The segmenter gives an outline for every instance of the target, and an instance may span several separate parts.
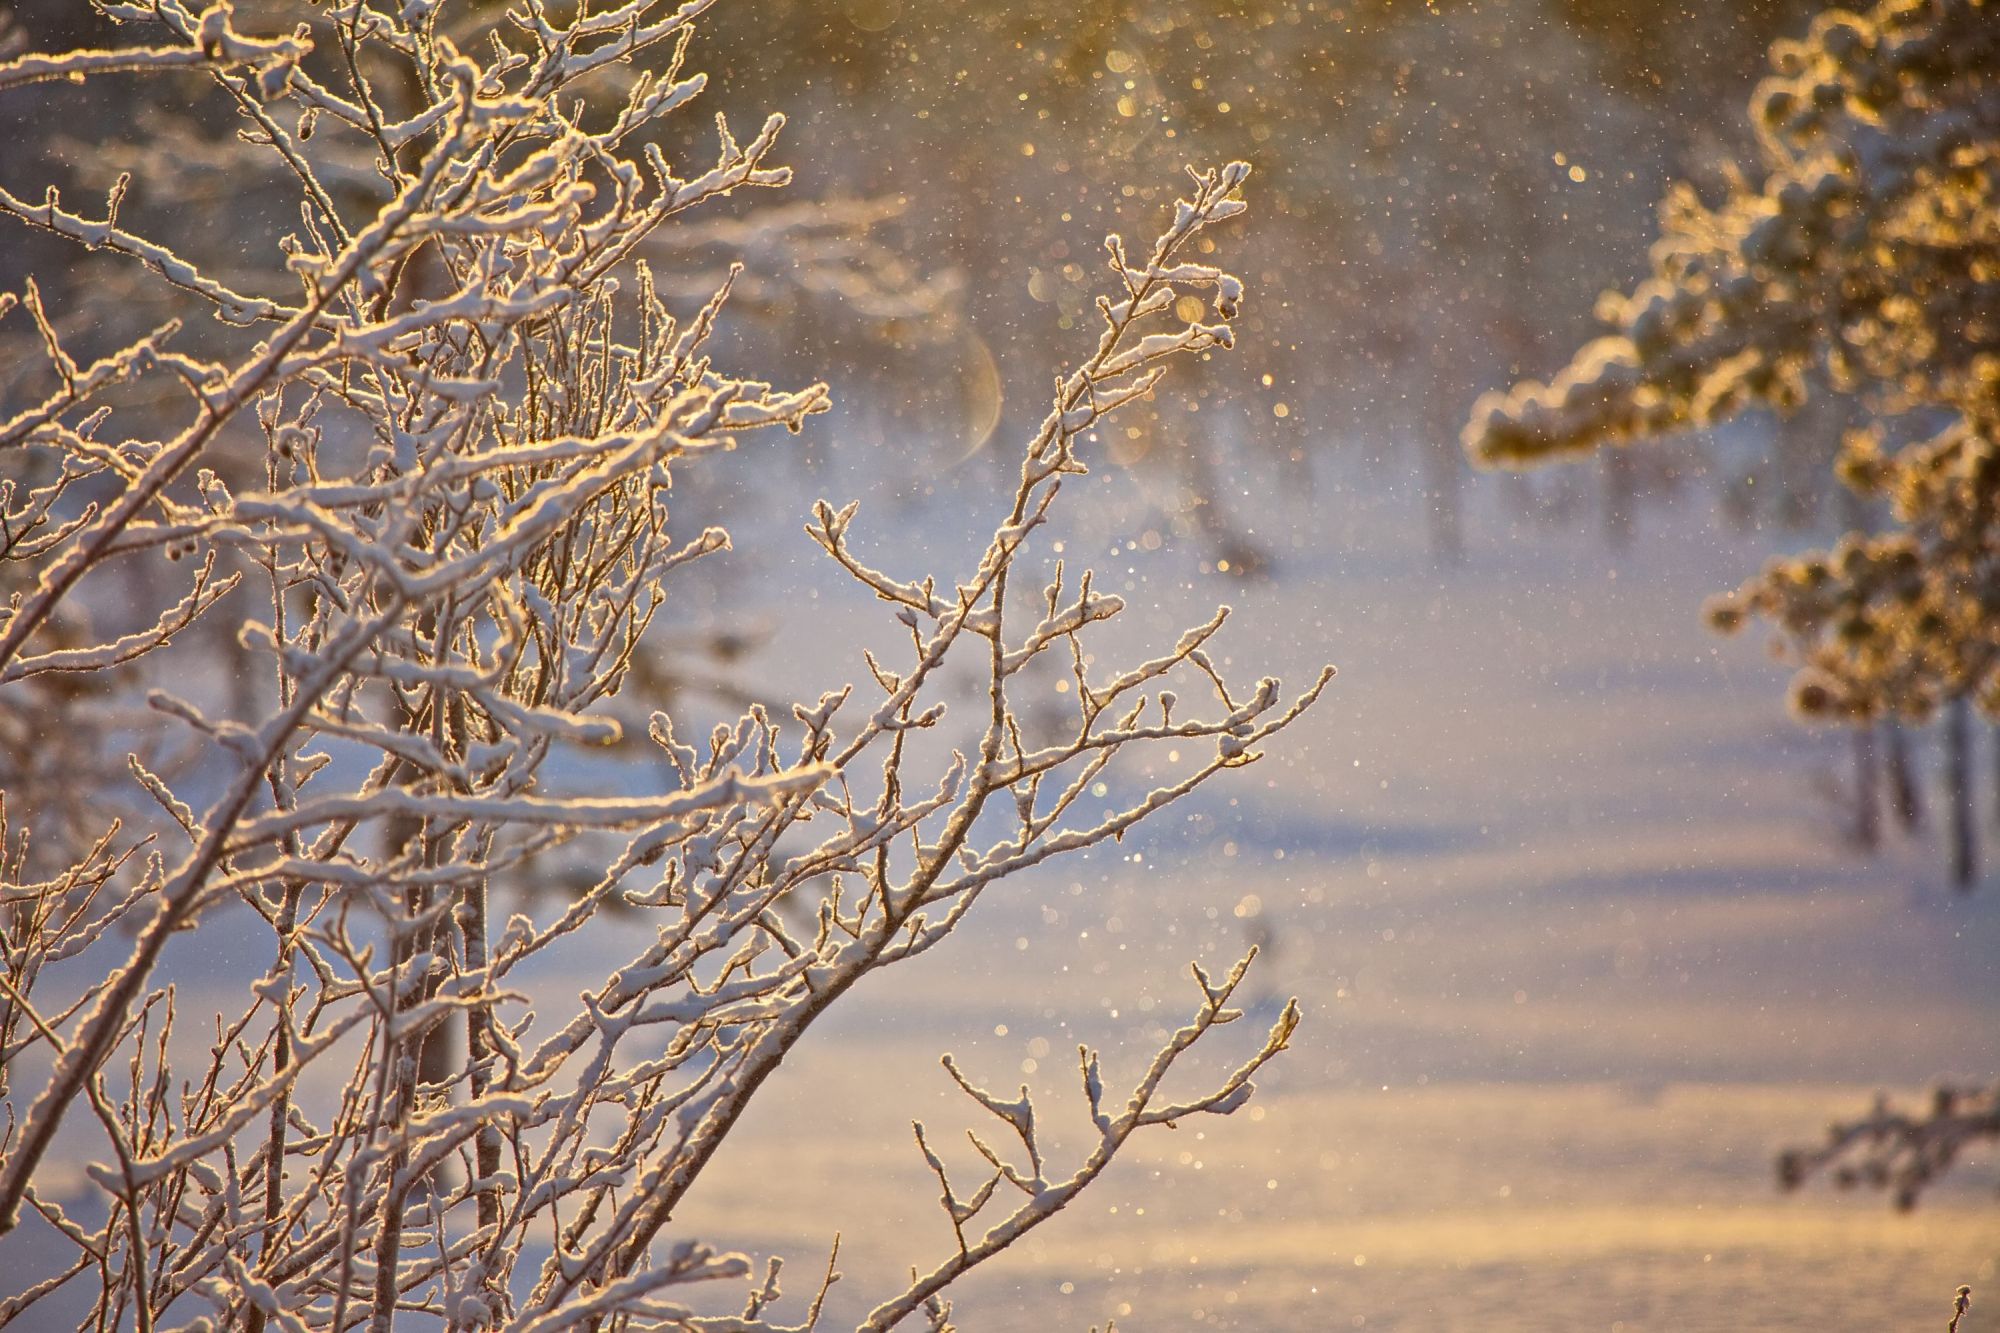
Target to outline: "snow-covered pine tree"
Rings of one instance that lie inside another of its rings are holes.
[[[129,41],[0,62],[0,97],[101,79],[192,79],[239,117],[236,136],[182,146],[250,203],[281,193],[297,227],[214,268],[134,220],[125,177],[93,206],[0,183],[5,223],[68,241],[178,310],[135,341],[104,346],[29,283],[0,302],[44,358],[40,388],[0,412],[0,707],[61,709],[50,683],[118,715],[137,812],[54,860],[23,832],[98,793],[11,783],[0,838],[0,1067],[13,1115],[0,1146],[0,1233],[34,1231],[43,1270],[10,1267],[0,1324],[81,1307],[86,1325],[249,1329],[775,1329],[815,1323],[826,1291],[780,1321],[778,1273],[676,1233],[675,1211],[796,1041],[856,984],[945,940],[990,887],[1029,867],[1118,838],[1220,772],[1248,764],[1326,685],[1285,700],[1275,679],[1233,691],[1208,655],[1226,610],[1130,669],[1106,669],[1087,645],[1123,603],[1034,552],[1106,416],[1155,389],[1169,362],[1232,346],[1242,284],[1192,254],[1242,209],[1243,163],[1200,172],[1148,247],[1108,239],[1099,331],[1027,442],[980,559],[955,575],[880,572],[860,553],[855,506],[818,505],[807,534],[889,609],[866,685],[836,685],[779,718],[756,706],[693,745],[666,710],[638,719],[667,781],[647,791],[591,755],[619,740],[646,634],[687,566],[729,549],[724,530],[683,531],[668,512],[673,477],[774,426],[796,431],[829,402],[823,385],[782,390],[719,365],[710,348],[734,275],[693,303],[643,259],[648,238],[722,195],[784,185],[775,115],[746,141],[718,119],[712,159],[678,167],[661,131],[704,87],[682,64],[706,0],[503,7],[450,0],[231,5],[96,0]],[[1248,957],[1213,977],[1197,966],[1189,1016],[1128,1088],[1109,1088],[1091,1051],[1078,1071],[1092,1121],[1080,1161],[1054,1161],[1033,1105],[950,1074],[999,1133],[979,1181],[959,1183],[924,1143],[955,1242],[870,1299],[864,1327],[948,1326],[948,1284],[1066,1206],[1140,1129],[1241,1106],[1298,1021],[1294,1005],[1207,1092],[1169,1102],[1160,1087],[1181,1054],[1229,1021]],[[192,1069],[166,961],[180,936],[229,915],[258,942],[207,960],[203,989],[236,995]],[[1047,653],[1068,664],[1073,710],[1059,741],[1033,749],[1015,720],[1025,670]],[[1112,767],[1172,747],[1164,781],[1125,809],[1083,816],[1078,801]],[[575,899],[510,913],[537,857],[559,848],[598,859]],[[530,1011],[530,973],[589,964],[595,979],[573,1012]],[[194,761],[160,772],[137,754],[161,728],[195,738]],[[971,719],[946,714],[946,672],[981,682]],[[447,1026],[463,1036],[443,1071],[418,1055]],[[228,625],[241,651],[220,670],[203,633]],[[720,1314],[695,1288],[745,1280]]]
[[[1774,624],[1799,667],[1791,696],[1800,713],[1861,723],[1946,713],[1954,879],[1968,889],[1976,876],[1967,709],[2000,715],[2000,8],[1983,0],[1885,0],[1865,12],[1828,10],[1802,39],[1775,43],[1770,76],[1751,101],[1762,155],[1735,167],[1725,198],[1711,205],[1683,186],[1666,198],[1650,277],[1628,296],[1608,292],[1598,311],[1613,331],[1585,346],[1556,378],[1482,397],[1464,436],[1473,457],[1488,465],[1518,467],[1713,422],[1752,405],[1792,410],[1817,378],[1866,405],[1869,423],[1846,435],[1837,465],[1841,480],[1861,496],[1885,502],[1892,520],[1882,531],[1851,531],[1831,550],[1778,560],[1711,608],[1713,624],[1728,631],[1755,617]]]

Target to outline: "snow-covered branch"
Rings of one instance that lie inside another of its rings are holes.
[[[242,132],[186,150],[240,181],[277,182],[298,222],[259,263],[121,216],[131,179],[83,214],[0,183],[0,213],[115,266],[176,318],[92,355],[37,285],[0,298],[38,351],[35,388],[0,421],[0,707],[47,711],[46,728],[80,746],[119,737],[88,791],[9,790],[0,816],[103,818],[82,843],[0,838],[0,1079],[22,1115],[0,1147],[0,1229],[42,1227],[59,1256],[0,1305],[3,1321],[85,1288],[102,1322],[300,1332],[638,1327],[801,1333],[819,1320],[833,1266],[796,1324],[778,1319],[778,1272],[673,1233],[677,1209],[787,1055],[852,987],[959,929],[983,891],[1042,861],[1124,835],[1216,774],[1245,765],[1323,689],[1230,691],[1208,654],[1221,613],[1135,667],[1087,672],[1085,645],[1125,604],[1041,557],[1066,479],[1087,472],[1100,424],[1188,359],[1231,347],[1244,286],[1210,261],[1210,229],[1243,211],[1244,163],[1199,172],[1143,258],[1112,237],[1101,328],[1062,381],[966,569],[890,575],[859,555],[855,506],[819,505],[808,531],[846,574],[889,605],[879,637],[809,704],[746,707],[699,743],[675,698],[633,699],[689,566],[728,555],[730,533],[672,513],[675,478],[744,443],[802,430],[831,399],[728,370],[713,336],[741,270],[699,268],[716,249],[764,262],[794,243],[817,248],[803,285],[923,304],[907,272],[853,238],[877,214],[861,203],[683,227],[682,215],[740,189],[781,186],[776,115],[743,141],[722,121],[694,167],[671,162],[653,129],[689,108],[705,85],[680,68],[705,0],[502,10],[429,0],[245,7],[103,0],[131,46],[22,56],[0,66],[0,96],[83,79],[198,80],[220,89]],[[1173,1059],[1220,1023],[1248,960],[1213,987],[1115,1112],[1084,1060],[1099,1145],[1072,1175],[1052,1181],[1031,1107],[951,1075],[1013,1138],[978,1147],[993,1174],[964,1194],[932,1156],[955,1227],[1007,1199],[1017,1210],[873,1317],[944,1319],[943,1286],[1061,1208],[1144,1125],[1236,1107],[1297,1020],[1290,1008],[1248,1062],[1204,1095],[1162,1100]],[[242,930],[206,1054],[183,1052],[169,944],[231,912]],[[1136,752],[1203,741],[1167,781],[1099,819],[1075,817],[1081,792]],[[1030,747],[1012,697],[1066,657],[1079,687],[1073,731]],[[94,1201],[72,1221],[42,1186],[75,1145]],[[966,722],[945,702],[969,670],[987,697]],[[541,993],[562,968],[588,970],[573,1004]],[[1175,687],[1213,701],[1177,716]]]

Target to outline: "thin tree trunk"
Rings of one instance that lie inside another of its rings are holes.
[[[476,1197],[477,1225],[482,1229],[500,1222],[500,1198],[489,1183],[500,1170],[502,1146],[498,1129],[489,1122],[482,1122],[475,1138],[475,1171],[484,1185]],[[489,965],[487,896],[488,886],[483,880],[466,887],[459,914],[467,971],[479,973]],[[475,1101],[487,1094],[491,1080],[487,1063],[493,1052],[486,1025],[494,1020],[488,1008],[468,1009],[465,1016],[468,1095]]]
[[[1963,695],[1951,699],[1946,716],[1947,782],[1949,794],[1952,880],[1959,893],[1970,892],[1977,878],[1977,854],[1970,758],[1970,708]]]
[[[1886,765],[1891,797],[1902,829],[1913,832],[1923,824],[1921,785],[1910,759],[1907,733],[1900,723],[1892,720],[1885,723]]]
[[[1877,745],[1877,725],[1871,721],[1853,728],[1855,771],[1854,791],[1853,834],[1856,846],[1873,852],[1880,844],[1880,763]]]
[[[439,1023],[418,1038],[416,1085],[441,1085],[449,1083],[458,1071],[450,1024]],[[388,833],[385,857],[391,859],[424,834],[421,820],[398,812],[384,821]],[[408,938],[396,951],[397,962],[406,962],[417,954],[436,949],[438,932],[434,926]],[[412,917],[420,915],[432,906],[428,892],[419,888],[406,891],[406,908]],[[426,847],[425,861],[431,860],[431,851]]]

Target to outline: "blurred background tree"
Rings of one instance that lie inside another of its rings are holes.
[[[1667,195],[1650,277],[1626,297],[1608,293],[1599,312],[1614,331],[1589,343],[1556,379],[1482,398],[1465,438],[1478,459],[1514,467],[1715,422],[1757,404],[1796,414],[1816,392],[1847,396],[1862,412],[1854,430],[1822,415],[1811,419],[1853,499],[1845,506],[1850,529],[1831,549],[1778,560],[1711,609],[1716,626],[1732,630],[1753,616],[1771,622],[1799,667],[1791,697],[1798,712],[1870,728],[1880,719],[1922,721],[1944,712],[1952,880],[1965,890],[1977,879],[1969,710],[2000,711],[2000,249],[2000,15],[1973,0],[1888,0],[1864,14],[1832,9],[1814,20],[1805,38],[1772,46],[1772,72],[1751,101],[1760,151],[1736,164],[1715,204],[1685,185]]]
[[[1131,209],[1159,202],[1124,181],[1171,178],[1192,144],[1256,159],[1276,203],[1258,222],[1262,281],[1286,293],[1248,328],[1269,379],[1244,390],[1207,378],[1188,407],[1137,415],[1112,442],[1120,463],[1147,479],[1171,524],[1233,570],[1254,571],[1274,557],[1219,477],[1272,468],[1304,495],[1314,450],[1362,451],[1419,517],[1442,564],[1464,558],[1478,501],[1456,443],[1457,403],[1523,373],[1532,347],[1582,337],[1592,296],[1605,277],[1639,277],[1624,239],[1671,179],[1714,174],[1709,165],[1749,146],[1746,131],[1713,123],[1712,108],[1747,94],[1767,43],[1811,11],[1809,0],[1694,0],[1638,6],[1601,0],[1295,0],[983,0],[942,14],[907,0],[771,0],[719,6],[702,41],[716,62],[714,95],[728,112],[750,115],[780,89],[798,91],[818,148],[801,176],[867,226],[804,252],[788,273],[819,299],[795,304],[739,293],[740,311],[763,310],[734,334],[816,373],[896,378],[857,425],[912,457],[911,485],[980,453],[987,440],[1028,425],[1054,363],[1044,317],[1084,318],[1088,254],[1071,252]],[[200,174],[202,156],[185,148],[236,128],[221,97],[189,101],[144,119],[73,93],[1,112],[19,163],[83,185],[76,142],[130,138],[130,166]],[[1701,483],[1741,502],[1744,476],[1703,441],[1650,456],[1605,455],[1594,500],[1565,483],[1506,484],[1508,502],[1560,521],[1589,520],[1620,545],[1645,505]],[[14,0],[15,25],[43,46],[96,38],[92,10],[58,0]],[[1758,477],[1759,496],[1802,491],[1748,521],[1810,522],[1821,468]],[[708,229],[717,253],[772,245],[782,228],[738,220]],[[0,255],[0,281],[33,260]]]
[[[962,327],[894,330],[907,352],[901,410],[930,424],[956,414],[954,437],[969,455],[997,430],[1023,425],[1054,363],[1038,331],[1046,305],[1073,322],[1084,317],[1086,255],[1071,250],[1147,199],[1144,187],[1120,196],[1127,164],[1170,172],[1195,142],[1256,159],[1277,205],[1256,223],[1266,268],[1255,276],[1285,294],[1246,328],[1270,378],[1247,392],[1204,381],[1193,407],[1130,422],[1113,444],[1120,462],[1150,478],[1177,531],[1202,539],[1229,568],[1254,569],[1270,558],[1216,478],[1272,467],[1299,491],[1315,449],[1364,450],[1425,523],[1441,563],[1463,558],[1472,520],[1455,404],[1520,372],[1530,347],[1579,337],[1604,274],[1638,276],[1623,240],[1668,181],[1741,144],[1709,127],[1713,105],[1745,95],[1769,39],[1810,10],[1802,0],[1633,6],[1586,0],[1252,3],[1247,0],[1027,0],[959,6],[948,23],[908,0],[781,0],[719,13],[717,90],[729,105],[756,106],[776,87],[807,85],[828,144],[805,174],[869,182],[871,193],[920,200],[900,224],[967,279]],[[1616,541],[1650,497],[1710,471],[1699,449],[1670,458],[1609,458],[1595,505],[1515,487],[1516,500],[1568,516],[1591,512]],[[841,330],[789,324],[782,332],[813,365],[840,356]]]

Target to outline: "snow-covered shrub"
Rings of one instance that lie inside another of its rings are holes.
[[[94,206],[0,188],[0,213],[119,260],[185,309],[132,343],[91,352],[32,284],[0,296],[0,313],[33,329],[47,367],[42,390],[0,412],[0,705],[57,732],[144,699],[73,746],[125,745],[124,781],[146,804],[53,859],[24,830],[106,807],[96,776],[9,775],[0,845],[0,1067],[11,1112],[0,1151],[0,1231],[40,1228],[60,1263],[9,1275],[0,1324],[75,1298],[104,1326],[386,1330],[405,1317],[453,1328],[773,1328],[778,1274],[674,1233],[674,1211],[791,1048],[853,985],[946,939],[990,886],[1027,867],[1116,838],[1257,749],[1314,701],[1330,673],[1288,701],[1274,679],[1232,691],[1207,653],[1226,611],[1129,669],[1105,670],[1083,644],[1122,602],[1030,552],[1105,415],[1153,391],[1169,361],[1231,346],[1241,283],[1186,254],[1242,208],[1243,163],[1201,172],[1147,250],[1111,239],[1098,342],[1059,386],[974,568],[903,577],[870,567],[854,506],[818,505],[808,535],[891,610],[868,674],[776,717],[758,707],[697,740],[655,711],[649,741],[678,784],[646,792],[588,756],[622,739],[612,708],[681,569],[729,549],[724,530],[680,531],[668,510],[674,475],[775,426],[796,432],[830,401],[824,385],[780,389],[716,365],[707,349],[734,275],[689,304],[639,254],[655,231],[733,190],[781,186],[776,115],[745,141],[719,121],[713,159],[678,167],[655,136],[704,86],[682,63],[703,0],[503,9],[466,0],[268,5],[241,22],[227,3],[97,0],[134,41],[0,62],[0,96],[106,76],[204,79],[242,117],[236,143],[188,146],[292,191],[297,220],[268,266],[206,267],[119,217],[127,180]],[[1045,1156],[1034,1105],[959,1084],[1005,1128],[980,1182],[941,1182],[956,1245],[880,1296],[866,1327],[947,1322],[946,1286],[1069,1203],[1139,1128],[1239,1107],[1298,1021],[1292,1005],[1218,1086],[1172,1101],[1160,1089],[1179,1055],[1232,1018],[1246,957],[1191,996],[1190,1014],[1131,1088],[1107,1089],[1089,1051],[1079,1070],[1096,1131],[1087,1157],[1065,1167]],[[251,922],[261,943],[213,964],[242,996],[191,1068],[162,962],[183,932]],[[1031,748],[1012,711],[1026,668],[1046,652],[1066,661],[1075,701],[1065,740]],[[1077,801],[1131,749],[1182,750],[1170,781],[1104,819],[1082,817]],[[537,915],[508,912],[539,855],[596,853],[595,882]],[[529,1012],[525,978],[561,959],[572,969],[637,936],[570,1012]],[[952,751],[943,675],[976,669],[985,697]],[[164,773],[138,755],[162,728],[197,738],[194,757]],[[45,1188],[51,1162],[87,1156],[81,1200]],[[743,1278],[726,1314],[701,1314],[687,1287]]]
[[[1783,1151],[1778,1160],[1779,1183],[1786,1189],[1796,1189],[1816,1174],[1828,1174],[1841,1189],[1863,1186],[1889,1191],[1897,1209],[1914,1209],[1922,1193],[1943,1176],[1966,1149],[2000,1138],[2000,1086],[1963,1088],[1945,1086],[1934,1089],[1928,1109],[1918,1112],[1902,1111],[1881,1096],[1868,1114],[1852,1121],[1832,1123],[1821,1146]]]

